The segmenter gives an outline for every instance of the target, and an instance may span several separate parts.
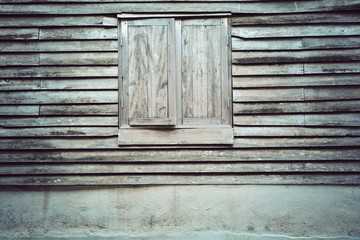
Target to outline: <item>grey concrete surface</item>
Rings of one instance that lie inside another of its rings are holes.
[[[0,239],[17,239],[21,238],[40,239],[199,239],[240,239],[253,240],[268,239],[272,240],[295,239],[360,239],[360,186],[282,186],[260,185],[216,186],[188,186],[109,187],[3,187],[0,191]]]

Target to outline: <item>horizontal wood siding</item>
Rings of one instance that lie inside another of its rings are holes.
[[[240,1],[202,0],[196,1],[180,0],[173,2],[158,0],[135,0],[131,1],[99,0],[21,0],[14,4],[7,0],[0,0],[0,185],[60,185],[205,184],[360,184],[360,0],[344,1],[333,0],[315,1]],[[116,15],[121,12],[199,12],[232,11],[231,25],[232,66],[234,146],[205,146],[201,148],[194,146],[162,146],[139,150],[137,146],[119,147],[118,142],[118,32]]]

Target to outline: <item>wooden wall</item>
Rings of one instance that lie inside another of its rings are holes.
[[[360,0],[286,1],[211,1],[178,1],[164,3],[160,0],[150,1],[128,1],[64,0],[20,0],[16,5],[7,0],[0,1],[0,185],[39,185],[160,184],[360,184]],[[185,149],[122,150],[117,144],[118,110],[118,36],[116,13],[123,12],[200,11],[232,11],[232,47],[233,99],[235,143],[233,148]]]

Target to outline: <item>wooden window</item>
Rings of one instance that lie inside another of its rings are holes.
[[[120,112],[119,145],[176,145],[193,144],[197,145],[210,144],[233,144],[232,120],[230,63],[228,24],[228,19],[223,17],[185,18],[181,16],[172,16],[142,19],[130,19],[128,14],[125,19],[120,21],[120,85]]]

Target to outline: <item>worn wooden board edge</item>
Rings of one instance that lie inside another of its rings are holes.
[[[65,4],[53,2],[49,2],[45,5],[41,3],[22,3],[20,10],[17,4],[2,4],[0,11],[0,15],[31,14],[64,14],[68,15],[79,14],[105,14],[127,12],[219,12],[246,13],[284,13],[307,12],[348,11],[360,10],[360,4],[359,0],[345,1],[338,2],[337,0],[327,0],[325,1],[311,1],[269,2],[234,2],[229,2],[225,4],[221,2],[215,2],[210,4],[207,2],[191,2],[185,3],[179,2],[175,5],[168,2],[138,2],[118,2],[114,3],[108,2],[100,4],[99,2],[87,3],[72,3]],[[72,4],[70,9],[68,4]]]
[[[139,149],[143,150],[148,149],[168,150],[173,149],[250,149],[273,148],[320,148],[349,147],[358,147],[360,144],[360,137],[315,137],[311,138],[305,137],[270,137],[266,138],[258,137],[250,137],[234,138],[234,145],[189,145],[159,146],[118,146],[117,137],[99,137],[93,138],[85,137],[77,138],[63,137],[59,138],[4,138],[0,139],[0,150],[13,150],[17,149],[40,150],[40,149],[47,150],[70,150],[81,149],[85,150],[98,149],[122,149],[126,150]]]
[[[316,162],[310,163],[306,162],[286,163],[239,163],[235,162],[229,163],[168,163],[153,163],[149,164],[123,163],[107,163],[97,164],[87,163],[63,164],[65,163],[49,164],[44,163],[38,164],[0,164],[0,175],[48,175],[71,174],[81,175],[86,174],[173,174],[193,174],[216,173],[304,173],[360,173],[360,162],[343,162],[330,162],[320,163]]]
[[[346,161],[360,161],[360,147],[355,148],[335,148],[325,149],[321,148],[273,149],[222,149],[224,150],[208,149],[196,150],[196,149],[160,150],[141,150],[143,151],[133,150],[119,151],[118,149],[112,150],[42,150],[20,149],[0,151],[0,162],[3,163],[148,163],[165,162],[169,163],[188,162],[206,163],[215,162],[296,162],[317,162],[322,161],[331,162],[335,161],[339,162]]]
[[[309,184],[324,185],[360,185],[360,174],[346,174],[285,174],[287,175],[271,174],[266,175],[260,174],[253,174],[255,175],[244,174],[232,175],[234,174],[221,175],[217,174],[205,175],[179,175],[175,174],[163,175],[135,175],[122,175],[108,176],[104,175],[80,176],[64,176],[60,175],[50,176],[25,176],[27,177],[14,176],[0,177],[0,186],[9,185],[26,186],[24,185],[44,186],[48,185],[65,186],[73,185],[77,186],[96,185],[181,185],[209,185],[229,185],[252,184],[261,184],[265,185],[270,184],[295,185],[298,184],[305,185]]]

